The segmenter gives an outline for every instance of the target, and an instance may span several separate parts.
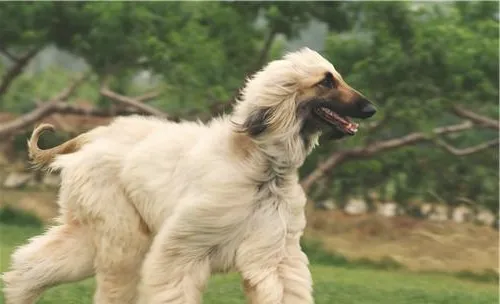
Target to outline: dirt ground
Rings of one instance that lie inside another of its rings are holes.
[[[320,239],[326,249],[338,252],[350,258],[367,258],[373,260],[378,260],[388,257],[404,265],[412,270],[425,271],[467,271],[479,272],[486,270],[498,270],[499,264],[499,232],[491,227],[481,226],[470,223],[459,224],[451,221],[433,221],[417,219],[406,216],[387,218],[378,215],[370,214],[355,216],[349,216],[337,211],[316,211],[308,213],[308,227],[305,235]]]
[[[350,216],[338,211],[307,211],[308,225],[305,235],[320,240],[328,251],[337,252],[353,259],[366,258],[373,260],[378,260],[389,257],[412,270],[421,271],[448,271],[452,272],[466,270],[476,272],[491,269],[498,271],[499,263],[499,232],[491,227],[480,226],[470,223],[460,224],[449,221],[438,222],[418,219],[405,216],[387,218],[373,214]],[[47,223],[57,214],[56,198],[58,194],[54,190],[35,191],[0,189],[0,206],[7,204],[33,213]]]

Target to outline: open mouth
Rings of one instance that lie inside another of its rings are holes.
[[[325,107],[318,107],[314,110],[317,115],[328,123],[334,126],[345,134],[352,135],[356,134],[359,125],[351,120],[348,116],[342,116],[335,112]]]

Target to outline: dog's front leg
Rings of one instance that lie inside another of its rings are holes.
[[[307,256],[301,250],[298,239],[287,240],[287,246],[285,256],[279,265],[278,269],[284,286],[283,299],[283,304],[309,304],[314,303],[312,295],[312,277],[309,268],[309,264]]]
[[[261,269],[260,275],[257,275],[258,271],[253,274],[248,270],[242,273],[244,278],[243,285],[244,291],[247,299],[247,303],[252,304],[274,303],[285,304],[310,304],[314,303],[312,292],[312,278],[308,266],[308,261],[307,257],[302,251],[297,242],[290,242],[287,246],[285,255],[275,268],[266,269]]]
[[[302,195],[303,199],[297,203],[279,208],[274,211],[268,211],[262,218],[256,217],[255,225],[258,229],[252,231],[247,237],[238,250],[236,263],[244,281],[244,289],[248,302],[252,304],[310,304],[314,303],[312,295],[312,280],[307,256],[302,251],[300,245],[300,239],[306,224],[303,206],[305,202],[305,196]],[[298,187],[299,192],[293,197],[301,197],[302,189]]]
[[[190,243],[190,237],[184,234],[187,233],[182,224],[176,225],[174,224],[165,226],[156,237],[150,250],[144,262],[142,270],[142,280],[140,290],[140,299],[138,303],[143,304],[196,304],[201,303],[202,292],[210,275],[210,265],[207,255],[203,253],[203,249],[195,245]]]

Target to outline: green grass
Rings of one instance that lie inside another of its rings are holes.
[[[360,266],[352,267],[344,265],[345,261],[340,259],[341,266],[327,265],[329,261],[335,264],[336,258],[329,259],[323,254],[317,257],[312,254],[310,259],[313,261],[312,270],[314,280],[315,298],[317,304],[376,304],[381,303],[410,304],[462,304],[491,304],[498,303],[498,283],[472,281],[455,275],[437,274],[424,274],[412,273],[401,269],[388,267],[392,270],[380,270],[368,265],[364,267]],[[47,291],[39,302],[41,304],[88,304],[92,303],[92,296],[95,285],[93,278],[78,283],[62,285]],[[204,299],[204,304],[228,304],[245,303],[237,274],[214,276],[210,281]],[[23,243],[31,236],[40,233],[40,227],[0,224],[0,270],[4,271],[7,267],[10,255],[14,247]],[[3,303],[3,295],[0,295],[0,303]],[[319,264],[314,263],[317,258]]]
[[[9,206],[4,206],[0,208],[0,223],[5,224],[15,225],[23,227],[28,226],[39,227],[43,226],[42,222],[37,217],[30,213],[15,209]]]

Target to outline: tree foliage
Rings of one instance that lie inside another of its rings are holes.
[[[498,22],[498,2],[425,3],[393,2],[261,2],[147,2],[141,3],[119,2],[100,3],[96,2],[29,2],[25,3],[7,2],[0,4],[0,52],[3,64],[0,68],[3,76],[0,91],[0,109],[21,114],[29,112],[41,102],[49,100],[68,85],[75,76],[74,65],[69,63],[22,72],[33,57],[48,47],[54,47],[84,61],[89,76],[73,94],[93,103],[99,113],[116,103],[100,89],[104,84],[119,95],[138,96],[152,89],[161,92],[148,103],[174,116],[187,117],[194,110],[205,114],[227,109],[248,75],[276,56],[280,56],[284,45],[277,43],[277,36],[285,37],[285,41],[300,38],[301,30],[313,20],[325,23],[329,29],[323,54],[330,59],[348,82],[375,102],[379,108],[379,125],[372,128],[365,125],[355,137],[338,142],[325,142],[309,159],[300,174],[307,176],[335,152],[364,147],[417,132],[427,134],[426,138],[367,156],[356,156],[357,161],[333,163],[332,171],[322,177],[326,190],[310,192],[317,198],[328,195],[340,199],[375,191],[388,200],[394,200],[404,205],[415,199],[458,204],[465,201],[474,201],[498,211],[498,148],[478,149],[478,153],[462,156],[450,154],[447,145],[462,148],[474,146],[498,137],[498,129],[476,127],[453,133],[435,133],[436,128],[462,123],[464,118],[457,114],[457,106],[463,107],[485,117],[497,118],[499,113]],[[146,82],[136,80],[146,72],[151,75]],[[437,145],[438,140],[447,144]]]
[[[450,112],[454,106],[461,105],[490,117],[498,117],[499,84],[498,55],[498,21],[494,16],[499,4],[491,3],[459,3],[455,5],[429,4],[416,6],[406,3],[372,3],[361,6],[363,20],[357,29],[349,32],[329,35],[325,53],[335,60],[341,73],[356,87],[362,88],[364,93],[375,99],[381,110],[380,120],[388,120],[375,132],[360,132],[360,136],[341,145],[353,146],[403,135],[416,130],[427,132],[437,127],[460,122],[460,118]],[[423,199],[458,204],[467,200],[478,201],[494,209],[498,207],[498,149],[489,149],[478,154],[465,157],[452,155],[430,143],[426,142],[378,156],[364,162],[349,164],[335,171],[333,180],[331,190],[340,194],[347,191],[351,195],[357,191],[364,192],[373,187],[397,201],[405,203],[413,199]],[[489,130],[474,130],[443,137],[447,142],[459,147],[472,146],[498,137],[498,132]],[[322,154],[339,148],[339,144],[322,148]]]

